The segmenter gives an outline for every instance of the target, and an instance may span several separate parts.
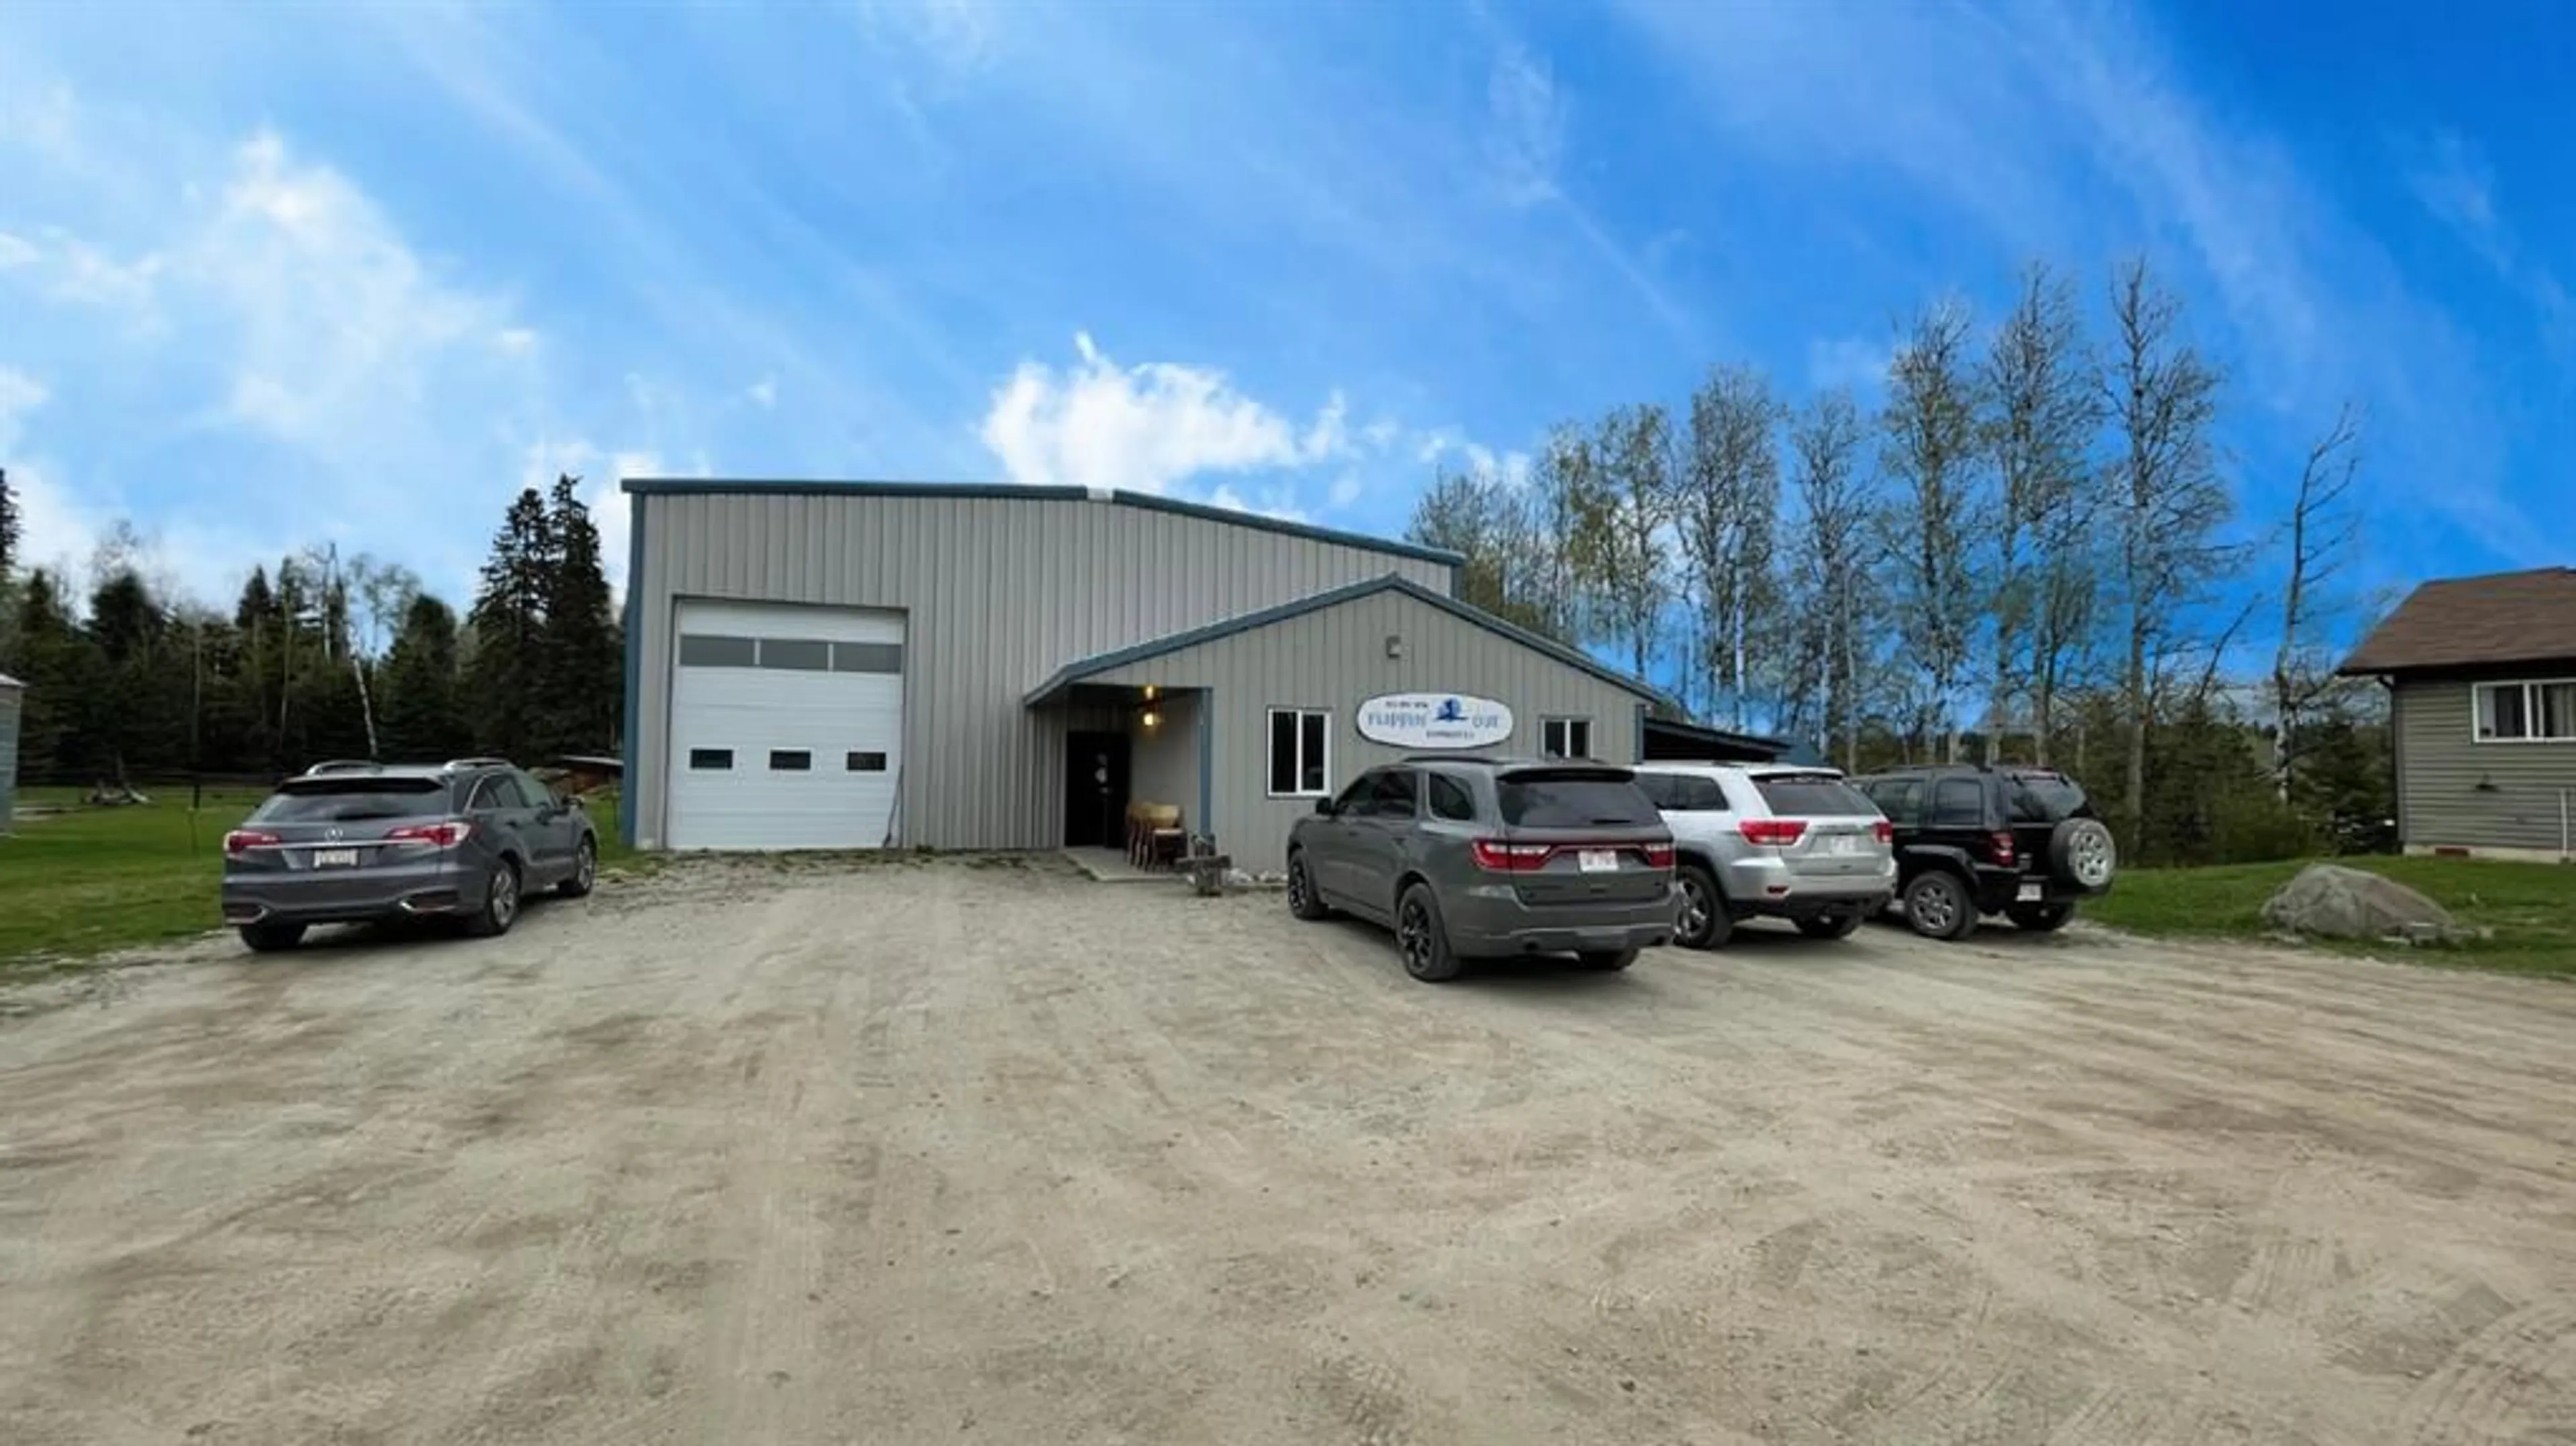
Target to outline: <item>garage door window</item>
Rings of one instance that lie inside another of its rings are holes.
[[[756,667],[756,640],[748,637],[702,634],[683,634],[679,640],[679,664],[688,667]]]
[[[833,643],[831,666],[834,671],[849,673],[899,674],[903,671],[903,645],[893,643],[844,643]]]
[[[828,671],[832,644],[824,641],[801,639],[763,638],[759,645],[759,666],[764,668],[801,671]]]
[[[1268,794],[1273,797],[1320,797],[1328,793],[1330,713],[1321,710],[1273,709],[1269,713]]]
[[[697,771],[723,771],[732,769],[734,760],[733,751],[729,749],[705,748],[694,748],[689,751],[688,761],[689,769]]]
[[[768,756],[768,765],[771,771],[811,771],[811,752],[803,750],[772,750]]]
[[[846,754],[845,769],[849,772],[868,772],[881,773],[887,770],[887,755],[879,751],[853,751]]]
[[[1542,720],[1542,749],[1545,756],[1572,759],[1591,758],[1590,720],[1586,718],[1552,718]]]

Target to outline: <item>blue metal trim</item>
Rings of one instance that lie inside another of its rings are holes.
[[[636,804],[642,793],[643,761],[638,730],[642,711],[643,676],[643,612],[642,608],[644,533],[649,507],[639,502],[630,507],[629,546],[623,606],[624,654],[622,745],[623,764],[619,803],[619,830],[622,842],[631,849],[636,846],[639,828]]]
[[[1212,774],[1214,693],[1210,690],[1201,689],[1197,696],[1197,739],[1199,759],[1199,792],[1196,831],[1213,839],[1215,835],[1212,814]]]
[[[966,499],[1082,501],[1094,495],[1083,487],[1000,484],[695,478],[627,478],[620,483],[625,492],[648,495],[826,495]],[[1111,504],[1220,522],[1451,566],[1454,574],[1466,561],[1459,553],[1197,503],[1115,489],[1105,497]]]
[[[1046,703],[1072,684],[1099,673],[1274,624],[1389,590],[1403,593],[1469,623],[1598,678],[1644,700],[1679,708],[1670,698],[1642,681],[1623,675],[1576,650],[1533,633],[1398,574],[1390,573],[1245,615],[1069,663],[1024,696],[1024,707]]]

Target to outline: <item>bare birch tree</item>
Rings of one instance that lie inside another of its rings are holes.
[[[1915,677],[1915,730],[1927,739],[1938,733],[1947,758],[1956,762],[1959,746],[1955,701],[1967,675],[1986,596],[1974,542],[1980,511],[1976,476],[1983,451],[1969,349],[1972,322],[1964,304],[1943,300],[1919,315],[1889,366],[1889,396],[1881,415],[1881,465],[1894,490],[1884,514],[1885,539],[1898,587],[1892,610],[1902,663]]]
[[[1801,508],[1792,567],[1796,627],[1809,642],[1800,650],[1814,659],[1823,681],[1822,729],[1828,746],[1840,739],[1845,770],[1858,772],[1866,638],[1872,615],[1870,577],[1879,552],[1869,524],[1876,505],[1862,468],[1863,424],[1850,390],[1839,388],[1816,397],[1790,424],[1790,444],[1794,459],[1793,485]]]
[[[1644,677],[1653,659],[1663,617],[1673,594],[1674,571],[1668,549],[1676,513],[1677,491],[1672,469],[1672,430],[1669,415],[1659,403],[1614,408],[1599,424],[1592,447],[1599,482],[1583,511],[1591,590],[1601,603],[1607,635],[1628,645],[1634,675]]]
[[[2360,415],[2349,401],[2306,454],[2299,484],[2285,527],[2287,549],[2280,634],[2271,675],[2275,732],[2272,766],[2277,796],[2285,803],[2290,800],[2298,758],[2300,726],[2311,709],[2339,685],[2319,631],[2345,604],[2335,595],[2335,581],[2348,559],[2361,521],[2349,498],[2359,466]]]
[[[1996,727],[1987,734],[1988,761],[1995,761],[2002,731],[2025,699],[2043,763],[2058,686],[2070,651],[2082,635],[2094,573],[2088,557],[2088,451],[2102,421],[2100,394],[2071,283],[2041,262],[2026,269],[2015,304],[2002,320],[1979,371],[1998,486],[1992,528],[1993,661],[1992,706]]]
[[[1440,474],[1416,504],[1406,535],[1414,542],[1459,553],[1466,559],[1459,571],[1458,597],[1524,628],[1570,642],[1561,596],[1550,592],[1549,541],[1540,537],[1530,520],[1529,494],[1505,477],[1483,470]]]
[[[1680,482],[1680,534],[1699,614],[1703,664],[1710,679],[1722,680],[1733,724],[1747,727],[1753,668],[1774,593],[1772,559],[1780,480],[1775,435],[1779,411],[1765,376],[1747,367],[1714,367],[1692,396]]]
[[[2140,258],[2118,268],[2111,290],[2112,347],[2102,384],[2121,447],[2112,471],[2119,549],[2115,581],[2123,620],[2125,713],[2128,726],[2126,779],[2131,851],[2143,854],[2146,834],[2145,775],[2149,731],[2156,721],[2157,682],[2172,659],[2191,651],[2191,613],[2207,600],[2211,584],[2237,569],[2243,552],[2219,536],[2234,516],[2232,500],[2218,473],[2212,431],[2222,376],[2193,346],[2183,329],[2181,304]]]

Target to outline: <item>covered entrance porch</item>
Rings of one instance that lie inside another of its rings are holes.
[[[1192,834],[1208,834],[1210,729],[1212,721],[1205,689],[1141,685],[1078,683],[1030,699],[1028,706],[1060,717],[1062,757],[1062,845],[1144,864],[1153,851],[1177,857]]]

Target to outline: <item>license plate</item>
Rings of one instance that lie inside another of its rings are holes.
[[[1857,838],[1849,834],[1836,835],[1832,840],[1831,851],[1838,855],[1851,855],[1860,852]]]
[[[358,851],[354,849],[320,849],[313,853],[313,865],[317,868],[342,867],[354,867],[358,862]]]
[[[1578,852],[1579,871],[1588,873],[1617,871],[1619,865],[1617,852],[1613,850],[1586,849]]]
[[[2025,882],[2019,885],[2017,893],[2017,902],[2040,902],[2044,896],[2044,885],[2037,882]]]

